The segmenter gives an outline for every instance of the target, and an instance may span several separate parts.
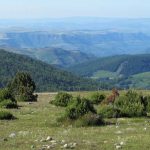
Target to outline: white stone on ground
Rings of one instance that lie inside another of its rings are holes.
[[[116,149],[121,149],[122,147],[120,145],[116,145]]]
[[[50,141],[54,139],[53,138],[49,136],[46,138],[46,141]]]
[[[11,138],[13,138],[17,135],[15,133],[11,133],[9,136]]]

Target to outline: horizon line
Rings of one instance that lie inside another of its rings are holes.
[[[95,19],[93,18],[106,19],[150,19],[150,17],[116,17],[118,16],[112,17],[108,17],[94,16],[67,16],[65,17],[42,17],[36,18],[38,17],[30,18],[31,17],[25,18],[27,17],[23,18],[18,18],[20,17],[16,18],[0,18],[0,20],[47,20],[50,19],[48,20],[52,19],[50,20],[54,19],[52,20],[59,19],[69,19],[84,18],[89,18],[93,19],[91,18]]]

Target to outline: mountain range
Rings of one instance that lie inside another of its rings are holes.
[[[73,18],[50,19],[28,20],[0,20],[0,47],[10,51],[15,52],[33,57],[41,60],[47,63],[57,65],[57,66],[68,67],[68,65],[75,65],[91,59],[95,59],[95,57],[102,57],[118,55],[129,54],[144,54],[150,53],[150,19],[136,19],[108,18],[77,17]]]
[[[70,87],[77,86],[70,81],[68,82],[64,76],[61,69],[66,70],[65,73],[71,72],[68,78],[78,81],[76,77],[81,76],[81,80],[88,80],[88,82],[94,82],[92,85],[96,87],[100,84],[107,84],[109,87],[116,86],[120,88],[143,88],[145,89],[150,88],[149,82],[150,68],[150,19],[135,19],[113,18],[76,17],[71,18],[28,20],[0,20],[0,48],[10,52],[9,57],[13,54],[16,59],[11,58],[14,62],[21,63],[24,69],[34,75],[30,67],[34,68],[34,66],[31,62],[35,60],[44,74],[39,73],[38,75],[43,76],[42,80],[39,85],[44,86],[39,90],[56,89],[60,89],[60,84],[59,86],[54,82],[45,82],[45,78],[49,80],[49,72],[54,72],[55,76],[60,70],[58,82],[62,81],[61,76],[63,77],[62,89],[70,85],[72,86]],[[30,58],[29,67],[19,59],[20,61],[16,57],[18,53],[20,57],[27,57],[27,63]],[[50,70],[48,72],[41,69],[41,62],[44,67],[47,66],[46,70]],[[8,80],[10,76],[15,74],[17,65],[15,64],[15,71],[9,75]],[[53,83],[54,87],[49,87],[46,83]],[[3,65],[2,61],[8,64],[2,56],[1,66]],[[4,65],[6,72],[9,73],[7,68],[10,67]],[[6,78],[2,82],[1,85],[6,84]],[[22,67],[18,66],[20,71]],[[37,76],[35,78],[38,84]],[[91,78],[89,79],[82,79],[84,78]],[[35,68],[33,72],[36,72]]]

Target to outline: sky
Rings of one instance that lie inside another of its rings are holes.
[[[41,18],[56,18],[80,16],[109,17],[130,18],[150,18],[150,0],[0,0],[0,19],[19,19],[32,18],[30,19],[36,18],[34,19]]]

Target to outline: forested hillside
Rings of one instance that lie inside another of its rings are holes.
[[[129,88],[146,89],[150,89],[149,79],[150,69],[150,54],[142,54],[138,55],[127,55],[113,56],[104,58],[100,58],[93,61],[91,61],[74,66],[68,68],[68,70],[74,73],[82,76],[85,77],[93,78],[101,82],[106,82],[107,84],[121,88]]]
[[[57,48],[51,47],[52,48],[46,47],[48,48],[28,48],[22,49],[8,48],[6,49],[5,47],[5,50],[16,53],[21,54],[27,55],[35,59],[37,59],[47,63],[50,64],[63,67],[67,67],[71,65],[75,65],[76,64],[85,62],[93,59],[96,58],[94,55],[88,54],[75,50],[69,51],[71,50],[66,50],[61,48]]]
[[[150,71],[150,54],[140,54],[138,55],[121,55],[102,58],[99,58],[93,61],[91,61],[77,65],[69,67],[68,70],[69,70],[79,75],[80,75],[84,76],[89,77],[93,76],[94,73],[101,71],[105,71],[114,72],[118,74],[119,75],[129,76],[132,75],[139,73],[146,72]]]
[[[30,73],[35,82],[37,86],[37,91],[41,91],[70,90],[92,90],[97,89],[98,85],[95,81],[90,80],[81,78],[82,77],[78,77],[68,72],[57,69],[52,66],[42,62],[41,61],[32,59],[26,56],[12,53],[4,51],[5,50],[0,50],[0,87],[3,87],[7,85],[8,83],[16,73],[20,71],[24,71]]]

